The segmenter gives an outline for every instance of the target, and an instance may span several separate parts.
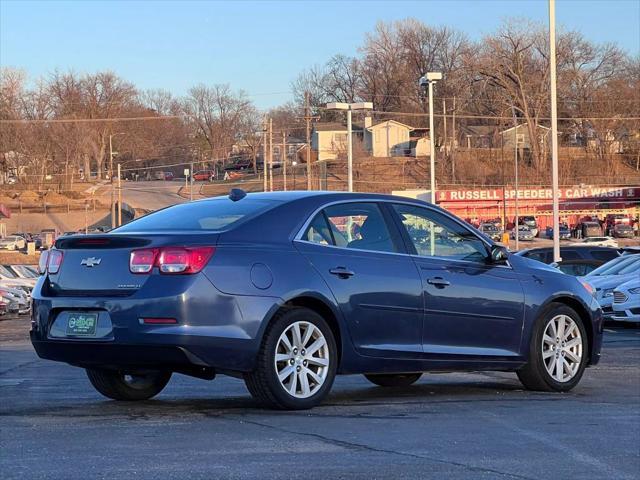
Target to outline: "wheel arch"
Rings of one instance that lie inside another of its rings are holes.
[[[294,307],[303,307],[311,309],[323,317],[331,329],[335,339],[338,350],[338,369],[340,369],[348,343],[348,335],[342,324],[342,319],[339,313],[329,300],[323,296],[316,293],[308,292],[296,294],[284,299],[280,306],[272,311],[264,327],[261,337],[269,326],[278,312],[284,309]]]

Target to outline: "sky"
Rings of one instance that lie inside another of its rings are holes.
[[[57,70],[73,70],[80,73],[110,69],[142,89],[164,88],[179,96],[198,83],[230,83],[234,89],[244,89],[259,108],[269,108],[291,99],[290,84],[303,69],[323,63],[336,53],[353,55],[377,22],[414,17],[430,25],[448,25],[466,32],[471,39],[478,40],[495,29],[507,17],[520,17],[546,23],[548,19],[547,0],[319,1],[63,1],[0,0],[0,66],[23,67],[32,79]],[[640,55],[640,0],[557,0],[556,14],[558,26],[568,30],[579,30],[591,41],[616,43],[632,55]]]

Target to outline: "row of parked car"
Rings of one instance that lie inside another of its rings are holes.
[[[27,244],[33,242],[38,250],[46,249],[53,245],[54,242],[58,235],[58,231],[55,229],[44,229],[39,233],[19,232],[0,238],[0,250],[17,251],[23,251],[27,249]]]
[[[36,267],[28,265],[0,265],[0,315],[11,314],[29,314],[31,306],[31,293],[39,275]]]
[[[537,248],[521,250],[516,254],[552,265],[567,274],[576,276],[584,283],[590,286],[603,311],[605,320],[627,322],[640,322],[640,247],[630,247],[623,249],[618,249],[594,246],[569,246],[561,248],[562,262],[553,263],[553,248]]]

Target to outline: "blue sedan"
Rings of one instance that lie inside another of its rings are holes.
[[[305,409],[317,405],[328,394],[336,374],[361,374],[378,386],[409,386],[428,371],[514,370],[526,388],[547,391],[568,391],[579,382],[586,367],[599,361],[602,339],[602,312],[586,285],[543,264],[512,254],[469,225],[436,206],[407,198],[376,194],[325,192],[284,192],[249,194],[234,189],[230,195],[173,206],[140,218],[105,235],[61,237],[41,261],[42,274],[33,292],[31,340],[39,356],[84,368],[93,386],[102,394],[115,400],[144,400],[161,392],[174,372],[210,380],[220,373],[243,378],[250,393],[263,404],[280,409]]]

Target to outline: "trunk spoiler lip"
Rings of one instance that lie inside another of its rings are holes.
[[[55,248],[63,250],[76,249],[113,249],[124,248],[134,249],[145,248],[151,246],[182,246],[201,245],[216,246],[221,235],[217,232],[204,232],[196,234],[190,233],[179,233],[175,232],[169,233],[154,232],[152,233],[136,234],[112,233],[97,235],[75,235],[58,238],[55,243]]]

